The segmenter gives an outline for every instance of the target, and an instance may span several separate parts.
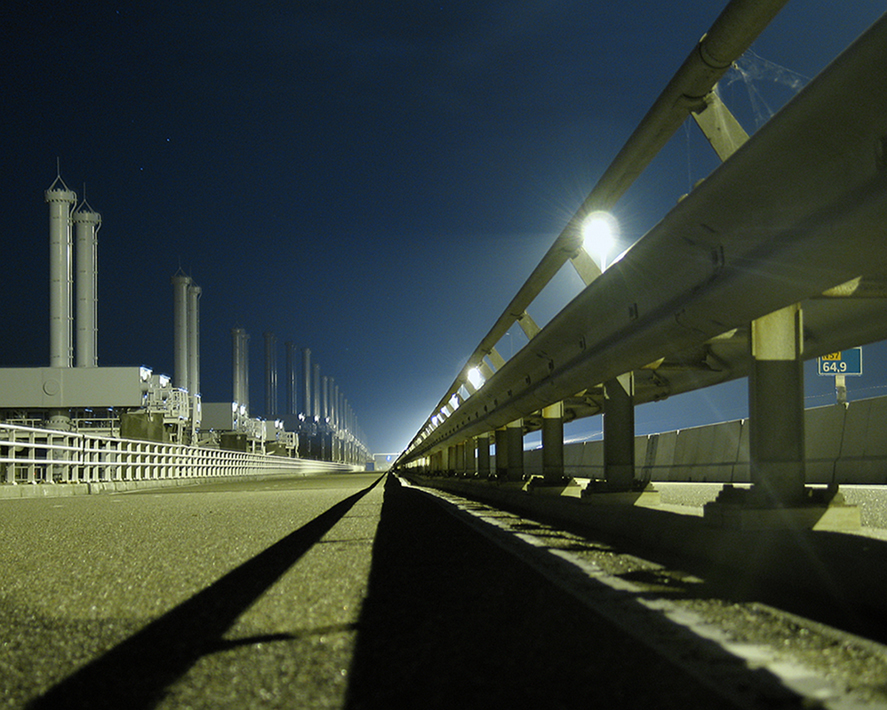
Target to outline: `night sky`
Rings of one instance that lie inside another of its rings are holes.
[[[277,334],[281,366],[284,340],[311,348],[323,374],[333,377],[352,405],[374,452],[401,451],[673,74],[725,5],[717,0],[582,2],[569,0],[421,2],[103,2],[39,4],[11,0],[0,9],[3,161],[0,173],[0,240],[3,256],[0,367],[48,365],[48,219],[43,194],[55,178],[58,158],[64,182],[104,217],[99,237],[99,364],[144,365],[173,374],[171,275],[181,267],[201,288],[203,401],[231,401],[231,327],[245,327],[250,334],[251,414],[264,415],[263,331]],[[721,85],[723,97],[750,133],[887,9],[874,0],[793,0]],[[624,248],[637,239],[717,163],[695,128],[681,131],[617,208]],[[745,383],[639,408],[637,430],[662,430],[746,415]],[[577,292],[578,279],[565,269],[530,312],[541,325]],[[884,393],[883,344],[865,349],[867,376],[849,382],[851,398]],[[831,382],[808,376],[808,405],[830,403]],[[578,438],[600,430],[599,416],[572,428]],[[503,356],[522,346],[517,331],[499,344]]]

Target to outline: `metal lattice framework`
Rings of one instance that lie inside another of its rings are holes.
[[[132,440],[39,428],[0,424],[0,483],[12,484],[61,483],[89,483],[147,481],[287,473],[298,474],[352,471],[355,467],[349,465],[156,442]]]

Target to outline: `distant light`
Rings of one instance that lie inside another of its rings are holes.
[[[459,408],[460,404],[459,397],[454,393],[449,401],[449,405],[453,412],[454,412]]]
[[[139,368],[139,372],[140,378],[142,382],[147,382],[152,374],[152,370],[149,368],[143,366]]]
[[[478,367],[473,367],[468,371],[467,376],[469,381],[475,389],[480,389],[486,381],[483,376]]]
[[[619,226],[615,217],[607,211],[595,211],[588,215],[582,225],[583,242],[585,248],[593,257],[597,257],[602,273],[606,268],[606,261],[608,255],[615,245],[615,238],[619,231]]]

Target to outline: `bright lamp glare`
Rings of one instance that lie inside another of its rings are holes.
[[[606,270],[606,260],[609,252],[614,248],[615,238],[618,233],[618,223],[614,216],[607,212],[601,211],[594,211],[584,220],[582,228],[584,248],[592,255],[598,257],[601,271]]]
[[[467,376],[469,381],[475,389],[479,389],[483,385],[485,381],[480,371],[477,367],[473,367],[468,371]]]

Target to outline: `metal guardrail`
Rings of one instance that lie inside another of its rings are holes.
[[[502,314],[469,358],[465,366],[407,448],[407,454],[417,447],[435,415],[465,388],[472,392],[468,373],[473,368],[489,369],[485,358],[490,358],[495,372],[503,365],[495,348],[508,329],[527,315],[527,308],[568,261],[575,260],[577,269],[596,269],[582,247],[582,223],[594,210],[610,210],[694,110],[698,108],[735,60],[740,57],[785,5],[788,0],[731,0],[712,26],[694,48],[610,165]],[[493,372],[486,371],[487,380]]]
[[[799,94],[603,274],[593,280],[542,328],[528,328],[528,343],[506,362],[493,347],[504,328],[528,315],[524,310],[545,280],[534,272],[517,298],[482,343],[396,463],[403,466],[519,420],[526,429],[541,427],[541,410],[561,401],[570,412],[563,420],[596,414],[602,410],[603,383],[628,372],[640,373],[633,405],[745,375],[750,367],[748,324],[780,309],[804,302],[805,358],[883,339],[887,323],[860,298],[825,298],[843,283],[881,282],[887,269],[887,250],[883,246],[883,227],[887,206],[883,117],[887,101],[871,84],[887,54],[887,16],[878,21]],[[617,173],[627,180],[646,164],[650,151],[679,124],[674,116],[690,115],[705,89],[716,82],[719,74],[706,63],[692,70],[681,69],[669,89],[642,123],[644,138]],[[774,3],[763,16],[753,12],[757,4],[733,1],[721,17],[754,16],[718,64],[725,66],[782,3]],[[481,369],[484,381],[476,386],[468,380],[472,366]],[[704,56],[713,31],[693,51]],[[576,254],[561,249],[560,265]],[[570,225],[584,216],[585,204]],[[738,26],[730,22],[726,37]]]
[[[353,468],[341,464],[164,443],[113,438],[73,432],[0,424],[0,484],[87,483],[255,475],[266,473],[291,473],[344,471]]]

